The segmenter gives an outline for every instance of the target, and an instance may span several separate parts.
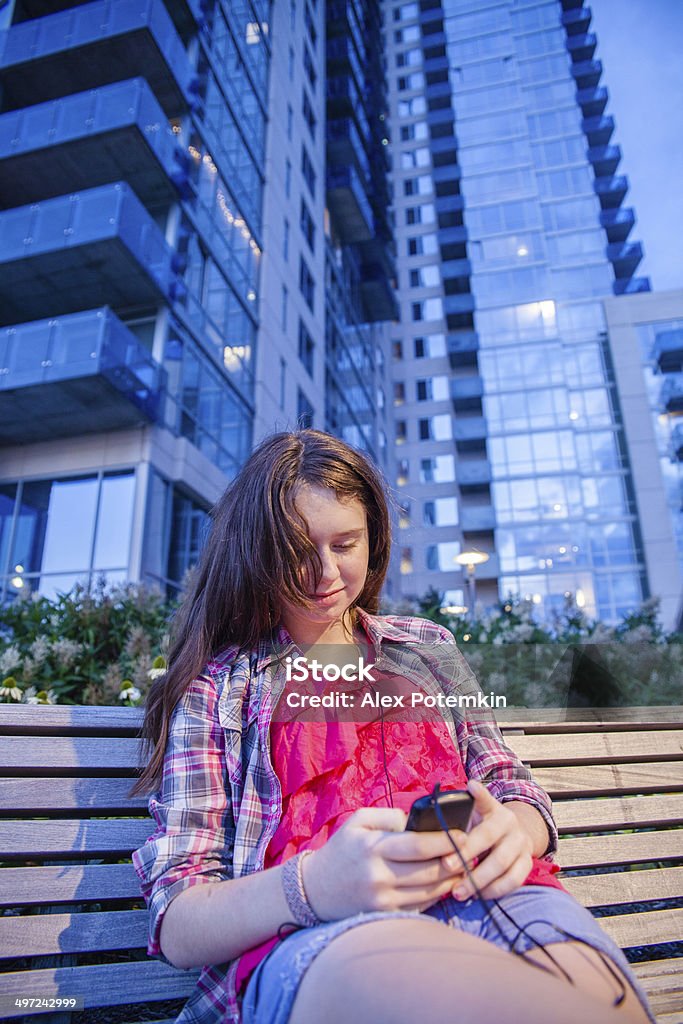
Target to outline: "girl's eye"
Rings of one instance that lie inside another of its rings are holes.
[[[349,550],[355,546],[355,542],[351,542],[349,543],[336,545],[337,550],[342,551]]]

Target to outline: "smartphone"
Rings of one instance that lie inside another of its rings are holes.
[[[470,794],[465,791],[452,791],[444,790],[439,792],[437,800],[445,821],[449,829],[468,830],[474,802]],[[405,830],[422,831],[440,831],[442,827],[437,816],[434,806],[434,800],[432,795],[427,795],[416,800],[410,810]]]

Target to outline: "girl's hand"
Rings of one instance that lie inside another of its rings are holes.
[[[475,857],[479,860],[477,866],[469,869],[471,876],[483,897],[498,898],[518,888],[524,881],[532,867],[533,838],[523,827],[515,813],[508,807],[494,798],[483,784],[475,780],[469,780],[468,789],[475,801],[475,826],[466,834],[460,833],[459,849],[469,866]],[[475,894],[473,886],[467,877],[463,877],[453,887],[452,892],[456,899],[463,900]],[[457,853],[453,852],[445,858],[446,867],[456,872],[461,866]]]
[[[453,850],[444,832],[404,832],[407,815],[398,808],[361,808],[354,813],[330,839],[303,862],[304,887],[314,911],[324,920],[336,920],[359,912],[379,910],[424,910],[453,888],[455,874],[462,877],[459,866],[452,870],[445,862],[448,850]],[[454,832],[461,839],[464,833]]]

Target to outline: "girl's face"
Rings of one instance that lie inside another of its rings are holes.
[[[369,543],[365,509],[357,498],[340,501],[332,489],[303,483],[298,489],[295,498],[295,507],[305,521],[308,535],[318,554],[322,567],[322,575],[316,588],[312,578],[304,588],[314,602],[314,607],[307,609],[283,601],[282,623],[296,642],[310,644],[319,642],[338,643],[350,640],[351,626],[346,612],[362,592],[368,571]]]

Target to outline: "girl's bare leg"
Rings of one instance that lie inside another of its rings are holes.
[[[612,1008],[616,985],[582,983],[594,969],[575,953],[569,955],[568,970],[577,983],[573,985],[531,965],[485,941],[445,927],[436,921],[403,919],[383,919],[355,927],[334,939],[316,958],[302,980],[288,1024],[410,1024],[423,1020],[471,1024],[575,1024],[578,1020],[594,1024],[641,1024],[647,1019],[634,993],[630,1005]]]

